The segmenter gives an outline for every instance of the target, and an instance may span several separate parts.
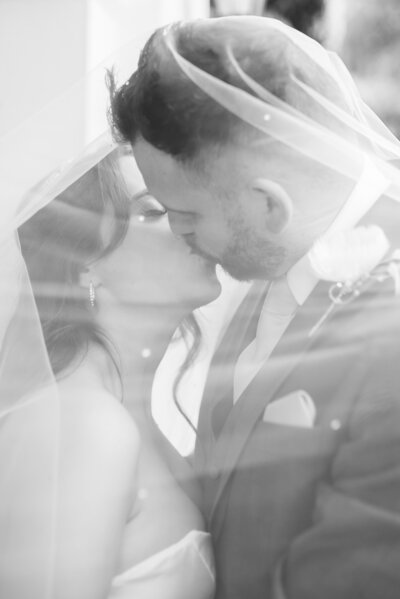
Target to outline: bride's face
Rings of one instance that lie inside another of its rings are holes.
[[[220,285],[215,272],[215,264],[194,255],[182,240],[174,236],[169,228],[168,219],[162,206],[147,191],[142,177],[132,156],[121,156],[119,165],[127,185],[130,196],[131,212],[129,227],[124,242],[110,254],[99,261],[96,268],[102,286],[119,302],[128,304],[184,306],[191,310],[215,299],[220,294]],[[107,235],[108,221],[105,217],[104,234]]]

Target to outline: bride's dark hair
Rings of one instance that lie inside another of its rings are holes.
[[[90,306],[88,289],[81,286],[81,275],[92,262],[114,251],[125,238],[130,218],[130,197],[118,165],[118,156],[126,150],[118,148],[92,168],[20,227],[19,232],[22,253],[27,267],[42,327],[50,362],[55,375],[60,375],[70,367],[74,367],[86,354],[90,343],[97,343],[106,350],[118,369],[113,348],[104,331],[96,324],[93,310]],[[194,317],[190,316],[182,324],[179,332],[188,342],[188,352],[175,381],[174,396],[178,408],[186,420],[187,418],[176,399],[176,388],[198,352],[200,340],[200,331]],[[107,241],[102,228],[104,215],[111,212],[113,227]]]
[[[58,375],[84,356],[91,342],[98,343],[110,352],[110,347],[104,333],[96,326],[94,316],[88,300],[88,291],[81,286],[80,277],[90,263],[114,250],[124,240],[129,220],[129,198],[119,171],[116,150],[93,167],[19,228],[19,234],[22,253],[27,267],[53,372]],[[114,214],[114,227],[109,239],[105,241],[101,226],[105,212],[111,208]]]

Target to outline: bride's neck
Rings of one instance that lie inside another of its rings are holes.
[[[120,368],[124,390],[132,392],[135,388],[142,398],[150,392],[152,381],[156,370],[170,342],[174,332],[187,314],[182,308],[170,307],[154,307],[136,305],[130,308],[98,312],[98,322],[110,340],[117,353],[117,362]]]

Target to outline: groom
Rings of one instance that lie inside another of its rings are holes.
[[[373,285],[357,298],[330,311],[329,283],[320,281],[306,257],[315,240],[325,232],[350,197],[379,195],[382,191],[368,166],[356,184],[275,141],[262,145],[253,142],[258,133],[201,92],[179,69],[160,32],[156,32],[143,52],[138,71],[113,96],[113,121],[121,137],[133,145],[135,155],[150,192],[166,206],[173,231],[184,239],[195,252],[224,267],[236,279],[257,281],[227,332],[214,359],[201,406],[195,464],[202,481],[203,509],[214,540],[217,568],[217,599],[396,599],[400,594],[400,305],[386,284]],[[288,49],[286,37],[264,31],[264,20],[230,18],[183,24],[175,32],[179,53],[213,76],[249,91],[226,58],[226,46],[230,45],[238,61],[256,81],[306,114],[314,109],[302,96],[285,97],[294,67],[300,80],[313,79],[314,88],[333,98],[338,90],[330,90],[321,73],[311,73]]]

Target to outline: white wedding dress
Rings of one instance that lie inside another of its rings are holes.
[[[214,569],[210,535],[205,532],[193,530],[179,541],[118,575],[113,579],[109,599],[210,599],[214,596],[215,584]]]

